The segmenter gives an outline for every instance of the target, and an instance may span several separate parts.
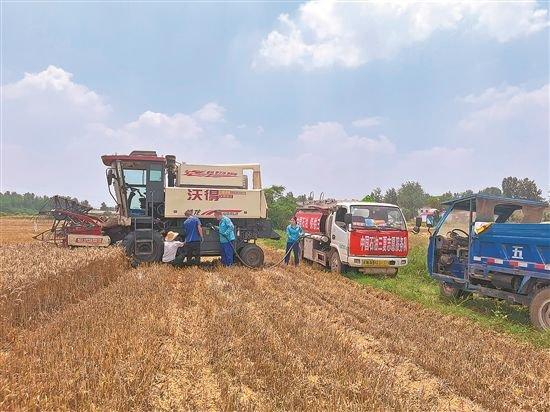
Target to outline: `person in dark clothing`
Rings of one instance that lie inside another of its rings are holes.
[[[198,265],[200,262],[200,248],[203,237],[203,232],[201,223],[198,217],[194,215],[190,209],[185,212],[186,219],[183,223],[183,227],[185,234],[185,243],[184,252],[187,265]]]

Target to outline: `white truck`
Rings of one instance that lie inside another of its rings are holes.
[[[398,206],[390,204],[352,201],[339,202],[329,201],[324,201],[302,206],[296,211],[295,216],[299,225],[303,228],[306,235],[302,242],[302,255],[304,259],[318,263],[338,273],[343,273],[350,267],[356,268],[363,273],[396,276],[399,267],[407,265],[408,245],[408,233],[405,219],[401,210]]]

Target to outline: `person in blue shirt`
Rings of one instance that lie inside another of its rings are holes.
[[[221,261],[223,266],[229,266],[233,265],[234,261],[234,248],[233,243],[235,240],[235,229],[233,224],[230,218],[222,214],[220,210],[215,211],[215,216],[219,223],[218,229],[220,241]]]
[[[298,225],[295,217],[292,217],[289,224],[286,229],[287,239],[286,249],[285,262],[288,266],[290,260],[291,250],[294,255],[294,263],[296,266],[299,264],[300,254],[299,238],[304,234],[303,229]]]
[[[183,228],[185,235],[185,240],[184,253],[187,260],[187,265],[198,265],[200,262],[200,248],[203,237],[202,225],[198,217],[194,215],[192,210],[187,210],[185,213],[186,219],[183,223]]]

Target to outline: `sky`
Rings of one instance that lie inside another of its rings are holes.
[[[325,197],[360,198],[376,187],[398,187],[405,181],[419,181],[431,195],[500,185],[504,176],[530,177],[548,194],[550,178],[549,115],[549,3],[533,1],[513,2],[397,2],[340,3],[320,2],[97,3],[2,3],[1,8],[1,190],[75,196],[96,205],[109,199],[100,155],[152,149],[161,155],[174,154],[180,162],[194,163],[262,163],[263,185],[280,184],[295,194],[324,192]]]

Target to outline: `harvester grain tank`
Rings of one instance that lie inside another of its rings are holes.
[[[348,267],[357,268],[364,273],[392,275],[396,275],[399,267],[407,265],[408,243],[408,234],[405,220],[402,212],[398,206],[390,204],[350,201],[346,202],[326,201],[321,201],[306,205],[297,210],[295,216],[307,235],[303,240],[302,247],[304,259],[321,264],[338,273],[344,273]]]

